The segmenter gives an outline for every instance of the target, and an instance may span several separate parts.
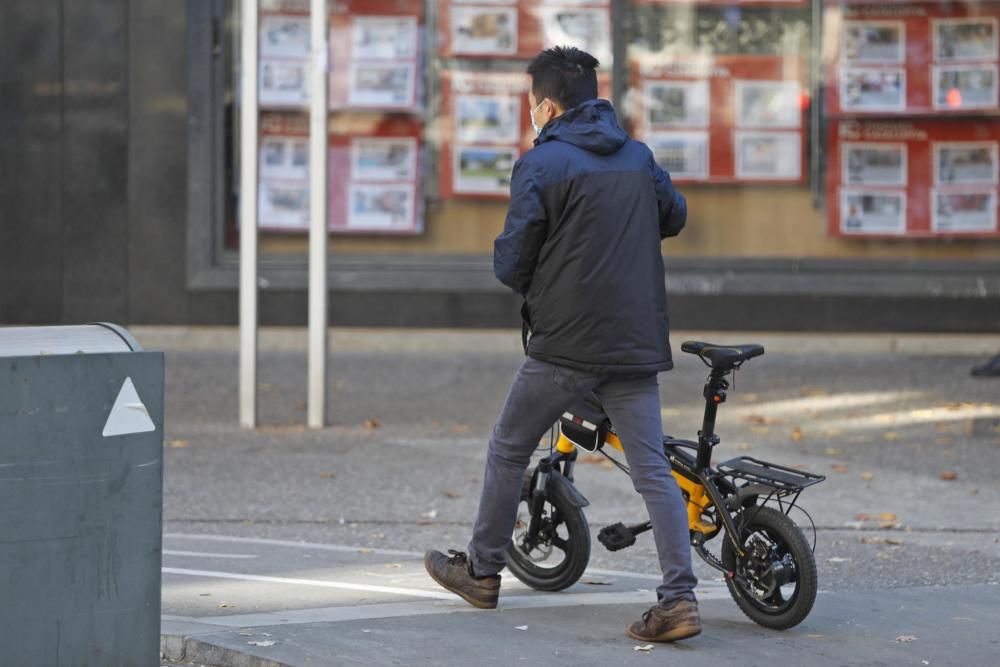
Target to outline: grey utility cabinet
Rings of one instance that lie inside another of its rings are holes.
[[[162,353],[144,351],[126,330],[108,323],[77,326],[0,328],[0,664],[22,667],[146,666],[159,665],[160,588],[162,507],[164,362]]]

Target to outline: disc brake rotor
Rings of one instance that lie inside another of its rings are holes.
[[[515,525],[513,541],[516,548],[530,560],[537,563],[547,560],[551,555],[553,551],[553,546],[551,540],[544,541],[540,539],[531,550],[527,550],[524,545],[524,538],[527,532],[529,524],[519,513]],[[539,537],[546,533],[549,519],[545,518],[539,532]]]

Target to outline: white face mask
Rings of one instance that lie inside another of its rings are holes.
[[[541,101],[529,114],[532,126],[536,136],[537,137],[540,133],[542,129],[536,122],[534,115],[537,110],[544,104],[547,98]]]

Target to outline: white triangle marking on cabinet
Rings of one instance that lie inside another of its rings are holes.
[[[104,437],[124,435],[155,431],[156,429],[147,409],[140,398],[130,377],[125,380],[110,413],[102,433]]]

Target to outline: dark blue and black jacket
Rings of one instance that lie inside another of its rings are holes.
[[[514,166],[511,187],[511,203],[502,234],[495,240],[494,267],[497,278],[525,298],[524,314],[531,331],[526,354],[542,361],[598,373],[613,374],[645,374],[672,368],[664,270],[659,241],[679,233],[686,222],[686,203],[645,144],[632,140],[619,126],[612,106],[607,100],[591,100],[575,107],[545,125],[532,150],[523,155]]]

